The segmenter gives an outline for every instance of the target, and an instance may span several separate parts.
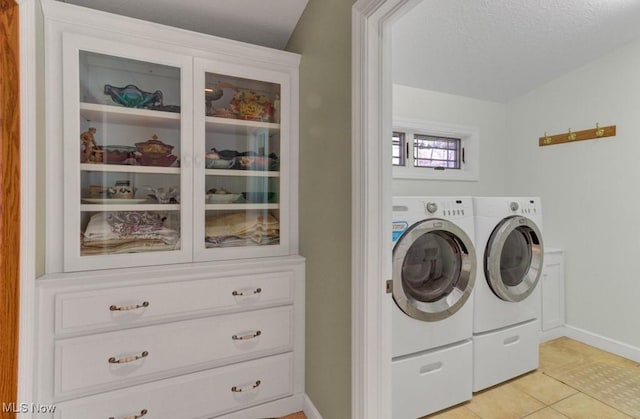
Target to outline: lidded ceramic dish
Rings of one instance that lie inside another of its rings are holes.
[[[174,147],[174,146],[166,144],[159,140],[157,135],[154,134],[151,139],[145,142],[140,142],[135,144],[137,151],[145,157],[153,159],[159,159],[166,156],[170,154]]]

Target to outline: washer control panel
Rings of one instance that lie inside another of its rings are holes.
[[[425,201],[424,206],[425,215],[450,218],[461,217],[468,215],[473,215],[470,205],[472,203],[465,200],[459,199],[450,199],[452,200],[440,201]]]
[[[521,199],[523,200],[509,202],[509,207],[510,211],[514,214],[524,215],[531,214],[537,214],[539,210],[539,202],[535,199]]]

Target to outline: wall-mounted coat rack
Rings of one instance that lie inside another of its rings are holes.
[[[616,125],[601,127],[596,122],[596,127],[593,129],[572,132],[570,128],[566,133],[549,136],[546,132],[544,136],[539,138],[539,146],[553,145],[571,142],[587,140],[613,136],[616,136]]]

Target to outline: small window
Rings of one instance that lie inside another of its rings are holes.
[[[477,128],[422,121],[395,119],[392,141],[392,153],[393,175],[394,179],[422,179],[474,181],[478,180],[479,164],[479,134]]]
[[[413,143],[414,153],[414,167],[460,169],[461,142],[461,138],[452,138],[435,136],[429,135],[415,134]]]
[[[393,132],[392,149],[392,160],[394,166],[405,166],[406,158],[406,152],[405,154],[406,146],[405,132]]]

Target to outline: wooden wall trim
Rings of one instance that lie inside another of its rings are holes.
[[[13,9],[13,8],[18,7],[17,1],[13,0],[0,0],[0,11],[2,12]],[[16,15],[18,13],[17,8],[15,11]]]
[[[0,334],[0,403],[17,403],[18,371],[19,294],[20,272],[20,136],[19,21],[19,8],[15,0],[0,0],[0,82]],[[4,412],[1,417],[13,418],[16,414]]]

